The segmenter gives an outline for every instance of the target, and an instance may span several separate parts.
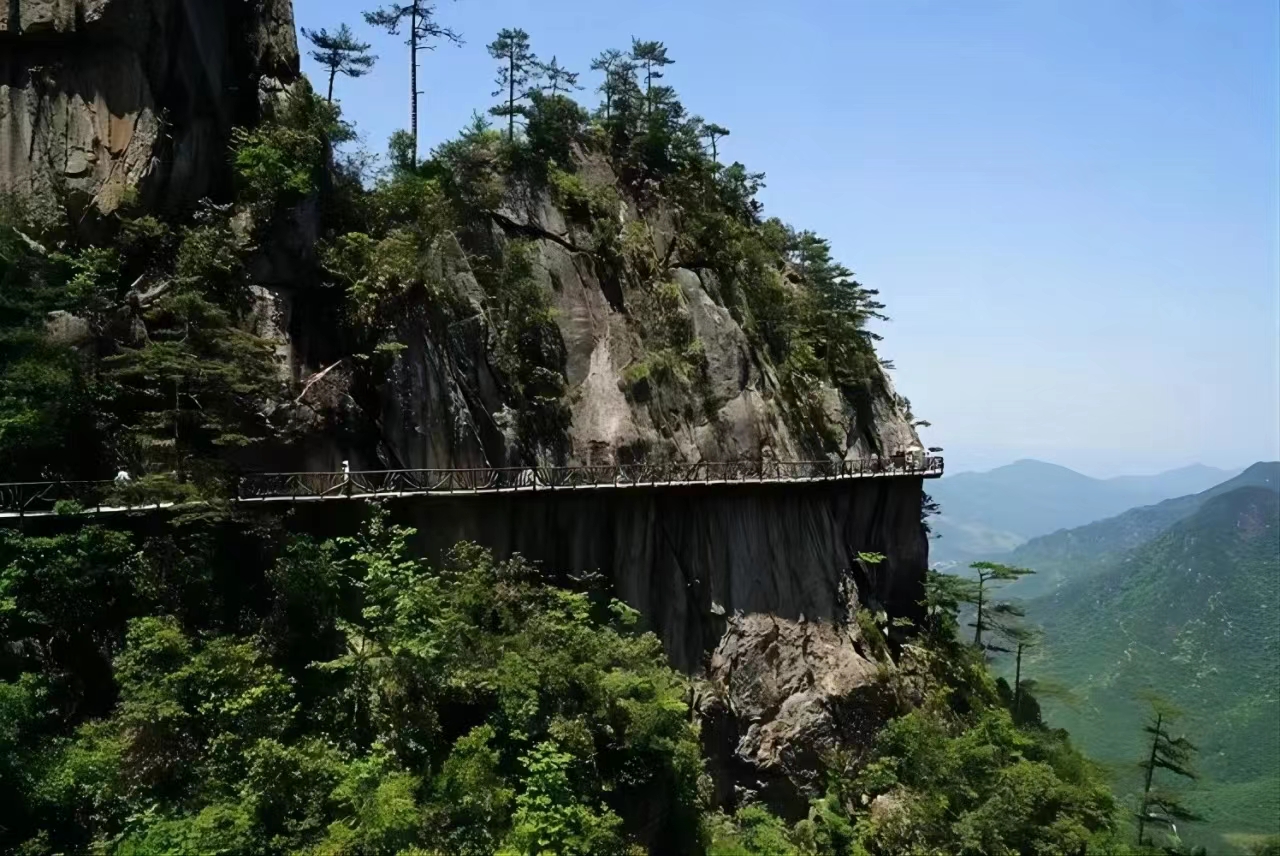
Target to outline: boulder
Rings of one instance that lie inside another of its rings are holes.
[[[720,766],[753,772],[752,790],[783,817],[803,818],[810,798],[821,794],[824,756],[838,748],[853,750],[868,748],[877,730],[896,712],[896,700],[886,681],[886,668],[867,658],[859,649],[854,625],[784,618],[774,614],[758,613],[734,616],[710,659],[706,678],[732,719],[732,761]]]
[[[49,343],[56,346],[69,347],[77,347],[87,344],[93,340],[94,334],[89,321],[64,310],[57,310],[48,314],[46,321],[46,336]]]

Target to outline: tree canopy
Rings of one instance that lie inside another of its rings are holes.
[[[335,77],[340,74],[356,79],[370,72],[378,57],[368,53],[371,44],[357,40],[347,24],[342,24],[336,32],[331,34],[324,28],[317,31],[301,30],[302,34],[313,44],[314,48],[310,53],[311,57],[328,71],[327,101],[332,102]]]

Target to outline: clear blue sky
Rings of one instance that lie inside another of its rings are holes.
[[[538,53],[581,71],[594,106],[589,59],[604,47],[627,47],[631,36],[663,40],[676,62],[667,75],[689,109],[732,129],[721,156],[767,173],[766,212],[830,237],[839,257],[881,293],[894,321],[883,326],[882,356],[895,362],[898,388],[933,425],[925,439],[947,449],[950,469],[986,468],[1022,457],[1042,458],[1097,475],[1154,471],[1196,461],[1223,466],[1280,458],[1280,134],[1280,14],[1276,0],[982,0],[919,2],[908,0],[660,0],[627,4],[594,0],[445,0],[438,19],[463,32],[467,45],[423,55],[423,143],[434,146],[492,103],[494,64],[484,49],[500,27],[524,27]],[[390,132],[407,124],[407,50],[401,40],[367,28],[350,0],[295,0],[298,23],[311,29],[349,22],[382,56],[375,73],[359,81],[339,81],[337,95],[373,150],[381,151]]]

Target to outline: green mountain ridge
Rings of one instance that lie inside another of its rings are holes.
[[[1035,570],[1035,575],[1023,578],[1009,588],[1006,592],[1027,599],[1049,593],[1070,579],[1078,579],[1096,574],[1125,553],[1144,544],[1177,522],[1191,516],[1211,499],[1242,487],[1257,486],[1280,492],[1280,462],[1258,462],[1233,478],[1199,493],[1174,498],[1152,505],[1133,508],[1118,515],[1071,529],[1065,529],[1033,539],[1013,549],[1003,560],[1010,564]]]
[[[1115,766],[1119,795],[1136,792],[1135,765],[1143,750],[1145,705],[1137,695],[1153,689],[1186,711],[1183,727],[1198,746],[1203,778],[1189,797],[1207,820],[1190,834],[1215,853],[1228,851],[1223,835],[1280,833],[1280,691],[1276,684],[1280,661],[1280,496],[1270,484],[1238,486],[1197,495],[1200,507],[1155,537],[1113,561],[1092,577],[1074,580],[1053,594],[1027,603],[1028,616],[1045,629],[1044,645],[1024,666],[1024,673],[1067,685],[1078,698],[1078,705],[1046,703],[1049,722],[1068,729],[1091,756]],[[1245,472],[1252,478],[1275,469],[1271,464]]]
[[[938,537],[932,546],[932,558],[940,564],[963,563],[1012,550],[1029,539],[1115,516],[1129,509],[1204,490],[1229,479],[1237,472],[1195,465],[1153,475],[1131,475],[1105,479],[1092,478],[1062,466],[1029,458],[985,472],[966,472],[947,477],[930,486],[930,495],[941,505],[941,513],[933,524]]]

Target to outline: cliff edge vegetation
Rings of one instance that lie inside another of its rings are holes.
[[[901,647],[888,644],[874,616],[861,614],[889,721],[863,750],[829,755],[826,780],[800,817],[782,818],[746,793],[719,801],[704,755],[710,733],[695,713],[706,684],[671,670],[654,635],[638,632],[638,615],[587,579],[570,588],[553,587],[540,569],[463,544],[431,566],[411,556],[405,531],[376,509],[353,538],[323,539],[287,532],[275,518],[211,520],[205,515],[128,531],[91,526],[48,537],[7,532],[0,543],[0,787],[6,808],[0,838],[6,851],[33,854],[72,852],[438,853],[989,854],[1112,852],[1115,806],[1100,776],[1060,733],[1011,711],[1007,688],[993,681],[978,650],[956,641],[955,603],[936,597],[914,641]]]
[[[918,620],[885,611],[847,568],[840,571],[841,616],[808,622],[764,613],[730,617],[742,631],[718,649],[734,688],[672,670],[656,636],[592,574],[551,586],[556,570],[466,544],[426,561],[381,508],[345,537],[310,534],[294,518],[245,514],[222,502],[236,471],[353,468],[858,457],[892,453],[918,443],[908,402],[894,393],[869,325],[884,309],[817,235],[766,217],[756,197],[764,176],[717,157],[724,129],[690,114],[659,73],[671,60],[657,41],[601,55],[603,103],[590,111],[573,100],[573,73],[542,64],[498,106],[506,128],[480,118],[422,161],[410,132],[394,135],[382,169],[340,152],[356,131],[297,74],[291,10],[276,0],[237,7],[121,0],[81,0],[65,5],[10,3],[0,34],[13,59],[4,67],[6,96],[30,109],[29,146],[9,146],[0,239],[0,466],[14,480],[103,478],[125,468],[139,497],[206,500],[193,511],[87,525],[71,514],[3,533],[0,552],[0,847],[26,854],[73,852],[455,853],[980,854],[1115,852],[1116,805],[1092,766],[988,674],[982,652],[956,641],[957,601],[924,580],[923,525],[913,511],[885,555],[859,554],[863,574],[885,561]],[[783,656],[804,688],[739,724],[764,758],[800,775],[782,794],[752,788],[721,727]],[[75,63],[88,43],[96,62],[117,58],[138,90],[128,147],[111,134],[120,96]],[[196,75],[153,59],[146,40],[184,32],[203,56],[233,57]],[[770,744],[760,721],[783,713],[816,729]],[[63,129],[75,157],[57,158],[58,114],[94,118]],[[203,76],[213,67],[236,79],[234,104]],[[223,125],[174,107],[202,97]],[[201,199],[183,198],[182,170],[200,175]],[[815,642],[831,672],[808,669]],[[176,124],[168,137],[148,123],[159,115]]]

